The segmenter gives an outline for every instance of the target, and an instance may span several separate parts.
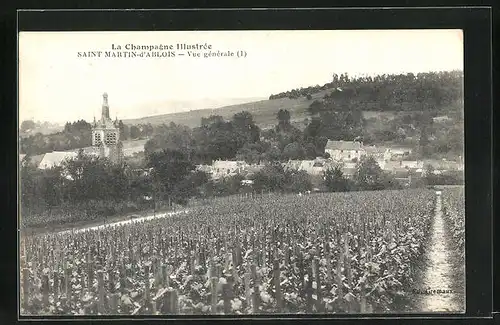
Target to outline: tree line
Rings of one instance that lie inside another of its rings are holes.
[[[463,152],[462,75],[460,71],[445,72],[351,78],[348,74],[334,75],[331,82],[321,86],[313,86],[271,96],[276,99],[293,94],[306,97],[326,89],[330,90],[322,98],[314,100],[307,109],[306,129],[300,130],[290,123],[292,113],[285,107],[277,112],[277,126],[268,130],[260,130],[249,111],[237,113],[228,121],[217,115],[202,118],[200,126],[192,129],[174,124],[153,126],[149,124],[129,125],[119,122],[121,140],[150,138],[145,150],[152,151],[167,148],[179,149],[190,156],[196,163],[208,163],[216,159],[237,159],[253,162],[293,159],[309,159],[325,155],[324,150],[327,140],[360,140],[367,144],[396,143],[414,146],[419,158],[430,158],[455,157]],[[73,150],[91,145],[91,124],[81,120],[66,125],[62,132],[49,135],[36,134],[20,140],[21,153],[33,155],[54,151]],[[386,120],[382,117],[365,119],[362,113],[367,110],[396,112],[394,118]],[[433,119],[439,114],[447,114],[452,118],[451,122],[433,125]]]
[[[37,155],[55,151],[62,151],[73,150],[86,147],[91,146],[92,132],[92,124],[83,120],[79,120],[74,122],[67,122],[61,132],[45,135],[39,132],[20,139],[20,153],[30,155]],[[153,128],[152,124],[126,125],[120,119],[118,125],[121,140],[133,140],[147,138],[153,134]],[[22,121],[21,130],[32,127],[34,121]]]
[[[276,124],[273,129],[261,130],[256,124],[251,113],[244,111],[234,114],[232,118],[226,121],[222,116],[214,115],[201,119],[200,126],[193,128],[172,123],[155,128],[155,132],[145,145],[146,156],[152,152],[168,149],[179,150],[187,155],[197,164],[211,164],[216,160],[240,160],[252,164],[258,164],[277,161],[286,161],[290,159],[313,159],[319,156],[325,156],[325,147],[328,140],[327,137],[307,131],[302,131],[292,125],[290,111],[281,108],[276,115]]]
[[[148,152],[143,167],[138,169],[132,168],[125,163],[112,165],[107,159],[84,154],[81,149],[76,158],[65,161],[61,165],[44,170],[37,169],[28,163],[22,164],[20,172],[21,204],[22,225],[27,226],[42,225],[56,221],[60,222],[90,220],[140,211],[169,208],[175,205],[187,205],[190,199],[208,199],[213,197],[247,193],[303,193],[317,189],[321,191],[338,192],[367,190],[399,189],[404,186],[391,174],[383,171],[373,157],[363,157],[357,162],[355,174],[351,178],[344,176],[341,165],[325,170],[322,175],[312,176],[306,172],[285,167],[277,161],[265,163],[263,168],[250,175],[238,175],[213,180],[208,173],[198,170],[189,153],[176,149],[167,148]],[[411,186],[416,187],[441,184],[463,184],[463,178],[457,179],[456,175],[434,175],[432,168],[428,167],[424,178],[414,180]],[[245,179],[252,180],[250,184],[241,181]]]
[[[285,168],[277,162],[269,162],[260,170],[249,177],[254,183],[248,186],[241,182],[245,178],[242,174],[214,181],[209,174],[198,170],[187,154],[179,150],[164,149],[148,153],[143,169],[133,169],[125,164],[112,164],[107,159],[85,154],[81,150],[75,158],[66,160],[61,165],[44,170],[37,169],[28,163],[21,166],[20,175],[21,201],[21,212],[23,225],[47,224],[54,220],[73,221],[101,219],[113,215],[145,210],[168,208],[175,204],[184,205],[192,198],[201,199],[247,192],[260,193],[264,192],[301,193],[314,189],[312,179],[306,172]],[[379,189],[388,188],[388,183],[382,184],[382,171],[370,165],[373,161],[361,161],[356,183],[358,189]],[[329,170],[325,173],[323,182],[326,190],[335,191],[353,190],[346,185],[349,181],[336,169],[332,174]]]
[[[28,162],[21,165],[20,174],[21,202],[21,215],[25,224],[44,223],[60,215],[73,216],[75,220],[91,220],[108,216],[149,209],[160,208],[166,205],[179,204],[185,204],[188,197],[195,197],[202,193],[201,185],[207,183],[208,175],[204,173],[195,171],[195,166],[182,152],[173,150],[166,150],[148,155],[144,167],[140,169],[134,169],[124,164],[112,164],[108,159],[84,154],[81,149],[76,158],[65,160],[61,165],[44,170],[38,169]]]
[[[321,86],[317,85],[311,87],[295,89],[270,96],[269,99],[288,98],[294,99],[304,97],[311,100],[313,95],[323,91],[331,90],[323,98],[333,98],[337,101],[339,106],[356,107],[363,110],[378,111],[434,111],[461,103],[463,96],[463,71],[445,71],[445,72],[414,73],[370,76],[351,77],[346,73],[339,75],[333,74],[332,81]]]

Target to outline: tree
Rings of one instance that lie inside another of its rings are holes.
[[[317,157],[318,155],[317,149],[314,143],[310,142],[308,142],[303,146],[305,158],[309,159],[313,159]]]
[[[34,121],[32,120],[25,120],[23,121],[22,122],[20,128],[22,132],[26,132],[28,130],[32,130],[34,129],[36,125]]]
[[[107,179],[106,186],[108,193],[109,198],[116,203],[124,200],[128,198],[129,192],[129,177],[127,177],[125,165],[121,164],[106,164],[106,177]]]
[[[316,149],[316,155],[319,156],[324,155],[326,146],[328,142],[328,138],[327,138],[323,136],[318,136],[320,137],[315,137],[313,141]]]
[[[201,197],[205,195],[204,185],[209,182],[209,178],[208,174],[202,171],[193,171],[175,185],[172,192],[172,201],[176,203],[183,204],[187,203],[188,198],[193,197]]]
[[[423,177],[424,183],[427,185],[435,185],[437,177],[436,176],[434,173],[435,172],[434,168],[431,164],[427,164],[424,168]]]
[[[254,143],[260,141],[260,130],[258,126],[254,123],[253,116],[247,111],[242,111],[242,112],[234,114],[232,122],[234,129],[234,135],[238,140],[238,148],[243,147],[247,143]]]
[[[50,215],[53,208],[60,205],[62,203],[63,181],[61,174],[62,174],[62,167],[54,167],[43,172],[41,182],[42,192],[42,196],[38,199],[43,199]]]
[[[36,199],[40,197],[38,189],[39,185],[39,170],[31,164],[29,155],[21,166],[19,173],[20,179],[20,185],[19,183],[20,191],[21,214],[21,218],[30,215],[33,210],[37,210],[40,201]]]
[[[350,187],[349,180],[344,177],[342,170],[339,165],[335,167],[328,169],[324,172],[324,184],[328,191],[333,192],[340,192],[349,191]]]
[[[189,157],[194,148],[194,140],[191,129],[187,126],[177,125],[171,122],[168,126],[164,124],[156,127],[153,137],[146,142],[145,149],[146,155],[154,151],[160,151],[164,149],[178,150],[181,151]]]
[[[105,179],[102,179],[105,173],[104,169],[104,160],[100,159],[97,157],[83,154],[83,150],[79,150],[77,157],[63,162],[61,166],[62,166],[64,172],[71,181],[66,191],[67,199],[70,203],[78,204],[83,203],[89,200],[95,200],[101,198],[106,198],[107,192],[103,186]]]
[[[285,146],[284,150],[283,151],[283,158],[288,159],[296,160],[305,158],[305,154],[304,149],[301,145],[301,144],[297,142],[293,142]]]
[[[147,162],[146,166],[152,170],[151,175],[152,186],[154,190],[154,196],[155,200],[160,202],[166,200],[171,200],[175,190],[175,185],[185,179],[195,167],[193,163],[187,159],[186,155],[180,151],[167,149],[159,152],[153,152],[147,156]],[[177,194],[176,198],[179,198]]]
[[[64,130],[64,132],[72,134],[76,134],[83,133],[91,131],[92,127],[92,125],[84,120],[83,119],[72,123],[66,123]]]
[[[384,184],[385,178],[382,170],[375,160],[372,156],[363,156],[357,164],[356,167],[356,172],[354,176],[354,179],[357,187],[362,190],[379,190],[384,188]]]
[[[220,124],[224,122],[224,120],[222,116],[218,115],[212,115],[207,118],[202,117],[201,120],[201,127],[209,127],[214,124]]]
[[[205,184],[204,189],[207,193],[206,196],[212,196],[210,195],[218,196],[222,196],[233,195],[241,192],[242,186],[241,181],[245,178],[241,175],[238,174],[233,176],[223,178],[217,181],[210,181]]]
[[[316,100],[310,104],[308,108],[308,112],[312,115],[318,114],[318,113],[324,109],[324,104],[322,101]]]
[[[254,176],[254,189],[258,191],[283,191],[287,182],[287,176],[289,176],[285,171],[282,165],[278,163],[268,163],[264,168],[257,172]]]
[[[146,197],[153,197],[153,185],[150,177],[147,172],[133,172],[129,173],[129,178],[130,182],[129,189],[129,197],[135,202],[141,205],[147,205]]]
[[[254,123],[252,114],[247,111],[243,111],[233,115],[233,119],[232,120],[234,124],[236,129],[238,129],[245,130],[250,128]]]
[[[250,164],[255,164],[259,163],[262,157],[263,146],[261,144],[255,143],[246,143],[243,147],[238,150],[236,157],[237,160],[242,160]]]
[[[131,125],[130,128],[130,139],[137,139],[139,138],[141,133],[139,129],[136,125]]]
[[[129,129],[127,125],[124,124],[122,120],[120,120],[118,125],[120,134],[120,140],[127,140],[128,138]]]
[[[419,141],[419,146],[420,152],[422,157],[428,157],[429,153],[429,145],[430,143],[427,132],[427,129],[424,125],[421,129],[421,131]]]
[[[317,117],[313,117],[308,125],[304,130],[304,137],[307,138],[315,138],[320,136],[322,132],[322,124],[321,120]]]
[[[306,171],[298,171],[290,173],[289,177],[287,177],[287,181],[285,187],[285,191],[293,193],[303,193],[312,190],[312,184],[311,179],[309,175]]]
[[[290,122],[291,116],[289,111],[285,109],[280,109],[277,114],[278,126],[277,124],[278,130],[279,131],[287,131],[289,130],[291,126]]]
[[[278,161],[281,160],[282,156],[282,153],[279,147],[275,145],[271,146],[270,146],[268,150],[262,155],[263,160],[264,160],[268,162]]]

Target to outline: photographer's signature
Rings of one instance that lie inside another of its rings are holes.
[[[414,294],[429,295],[433,295],[446,294],[455,293],[455,291],[450,289],[430,289],[432,288],[424,289],[417,289],[413,288],[411,292]]]

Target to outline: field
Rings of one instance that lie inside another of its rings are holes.
[[[191,208],[187,214],[95,230],[21,236],[20,250],[21,260],[20,297],[21,315],[60,314],[82,315],[91,314],[207,314],[397,312],[397,302],[405,297],[413,279],[413,264],[420,256],[431,222],[436,194],[432,190],[418,189],[414,190],[314,194],[298,196],[267,195],[251,198],[233,197],[217,199],[209,204]]]

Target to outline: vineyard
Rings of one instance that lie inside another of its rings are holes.
[[[407,295],[413,281],[414,263],[421,255],[431,223],[436,194],[430,190],[418,189],[413,190],[313,194],[309,195],[268,195],[250,199],[228,198],[217,200],[209,205],[193,207],[188,213],[165,218],[108,227],[91,231],[22,235],[20,245],[20,301],[21,315],[191,314],[196,315],[216,314],[394,312],[398,301]],[[453,211],[459,197],[451,195],[446,201],[447,211]]]
[[[465,256],[465,190],[463,186],[443,190],[443,211],[447,222],[450,226],[454,242],[463,259]]]

